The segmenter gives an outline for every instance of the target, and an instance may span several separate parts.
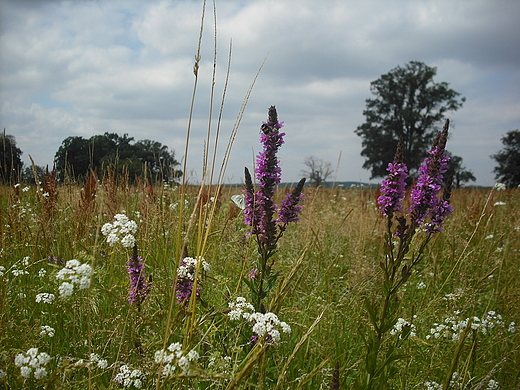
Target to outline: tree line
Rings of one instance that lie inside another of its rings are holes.
[[[78,181],[84,181],[91,173],[96,172],[101,178],[109,167],[114,173],[127,176],[130,182],[134,182],[139,178],[146,178],[153,183],[160,181],[172,182],[179,179],[182,175],[179,162],[175,158],[174,151],[170,151],[167,146],[153,140],[145,139],[134,142],[134,138],[125,134],[121,135],[106,132],[102,135],[95,135],[87,139],[80,136],[72,136],[64,139],[54,157],[54,164],[51,169],[55,170],[59,180],[64,181],[66,177]],[[24,168],[21,158],[23,152],[17,147],[15,137],[7,134],[3,131],[0,150],[0,180],[4,183],[16,183],[22,180],[29,182],[34,179],[33,167],[29,166]],[[36,165],[36,171],[40,181],[46,168]]]

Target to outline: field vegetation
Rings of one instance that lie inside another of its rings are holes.
[[[258,248],[241,211],[231,200],[242,188],[218,187],[128,185],[125,179],[107,175],[101,182],[92,178],[84,184],[58,185],[50,173],[39,187],[21,185],[1,187],[0,328],[0,388],[15,389],[65,388],[70,389],[136,388],[193,389],[322,389],[377,388],[408,389],[517,389],[520,384],[520,340],[515,328],[520,319],[520,198],[518,190],[455,189],[451,198],[454,211],[441,232],[434,235],[410,276],[392,298],[393,307],[375,364],[379,387],[369,383],[371,336],[375,331],[370,306],[383,297],[386,221],[377,207],[378,190],[359,187],[344,189],[304,188],[305,199],[299,221],[287,228],[272,259],[276,277],[260,308],[252,306],[251,272],[258,260]],[[115,215],[135,221],[135,228],[118,234],[134,233],[135,241],[123,246],[121,240],[110,245],[104,224],[116,224]],[[248,310],[275,314],[270,325],[279,333],[256,333],[250,317],[241,315]],[[179,299],[178,286],[191,271],[193,295]],[[417,232],[410,251],[412,257],[426,232]],[[141,283],[140,295],[131,300],[131,280]],[[132,277],[132,258],[136,263],[137,253],[144,268]],[[278,188],[275,199],[280,202],[290,189]],[[180,270],[186,257],[194,259],[189,270]]]

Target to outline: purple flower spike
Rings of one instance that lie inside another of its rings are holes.
[[[127,264],[127,267],[130,278],[130,283],[129,296],[128,300],[130,304],[136,304],[139,311],[141,304],[146,297],[148,297],[149,287],[145,282],[146,276],[144,269],[143,259],[137,254],[137,245],[134,245],[133,250],[133,254],[130,260]]]
[[[279,215],[277,222],[280,225],[284,225],[293,222],[297,222],[302,209],[302,205],[297,205],[305,198],[302,192],[305,182],[305,178],[302,178],[295,189],[291,193],[286,195],[286,198],[282,201],[278,215]]]
[[[412,204],[409,210],[416,225],[420,225],[424,223],[425,219],[429,216],[435,226],[434,231],[440,231],[440,226],[445,217],[451,212],[451,206],[449,206],[449,199],[443,198],[442,203],[437,196],[442,188],[443,180],[443,174],[447,171],[449,158],[445,151],[445,146],[448,134],[449,121],[447,120],[443,130],[437,137],[434,143],[432,150],[428,152],[430,155],[419,169],[419,177],[415,187],[412,191],[411,196]]]
[[[389,175],[387,179],[382,181],[381,190],[380,188],[381,194],[378,198],[379,207],[383,215],[387,216],[391,216],[396,212],[402,212],[402,200],[405,194],[406,183],[405,181],[408,176],[407,171],[407,166],[403,163],[389,163],[388,168]]]

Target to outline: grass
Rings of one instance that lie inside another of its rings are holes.
[[[142,388],[191,388],[195,389],[260,388],[329,389],[338,363],[340,388],[350,389],[364,372],[366,340],[372,329],[364,302],[380,294],[385,223],[375,205],[376,191],[363,189],[307,189],[302,219],[286,231],[275,259],[280,276],[266,305],[293,329],[276,345],[250,344],[251,328],[245,321],[230,321],[228,303],[240,295],[250,300],[245,282],[257,252],[239,209],[229,199],[239,189],[223,187],[218,194],[201,193],[197,187],[131,187],[101,182],[87,207],[82,187],[76,185],[58,186],[52,200],[55,207],[33,187],[26,190],[5,186],[1,188],[1,226],[0,349],[1,389],[38,388],[96,389],[121,387],[114,380],[123,365],[142,371]],[[518,191],[491,191],[463,189],[453,192],[454,212],[443,230],[427,248],[424,259],[398,295],[398,316],[415,325],[415,335],[399,338],[399,333],[386,335],[386,342],[400,351],[388,378],[388,388],[402,389],[427,388],[426,381],[443,385],[451,371],[451,382],[445,389],[488,389],[490,380],[497,381],[502,389],[517,389],[520,384],[520,345],[518,333],[509,331],[511,322],[519,323],[520,303],[519,261],[520,199]],[[143,303],[140,311],[127,302],[129,281],[126,266],[131,249],[108,245],[99,231],[104,223],[112,221],[113,186],[116,190],[118,210],[138,222],[137,243],[151,281],[150,295]],[[201,299],[184,306],[172,298],[183,234],[190,224],[190,217],[197,203],[200,212],[215,206],[204,252],[197,254],[198,237],[206,227],[205,218],[196,217],[185,250],[189,256],[202,254],[212,269],[200,277]],[[94,271],[90,288],[75,291],[70,298],[59,297],[56,273],[72,258],[91,265]],[[154,362],[154,353],[177,341],[186,355],[193,348],[201,357],[191,363],[189,374],[178,370],[172,378],[158,382],[160,365]],[[16,355],[27,352],[32,347],[50,355],[44,379],[24,378],[15,362]],[[466,318],[482,322],[490,310],[501,316],[490,319],[485,332],[464,328]],[[429,331],[441,324],[460,327],[459,339],[453,340],[453,331],[446,331],[437,338]],[[35,302],[37,293],[55,293],[56,299],[50,304]],[[44,324],[55,329],[53,337],[39,335]],[[106,367],[99,367],[91,353],[106,361]],[[187,204],[181,221],[179,210],[181,198]]]

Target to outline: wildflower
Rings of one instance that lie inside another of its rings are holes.
[[[29,274],[29,272],[25,270],[19,269],[12,269],[11,272],[15,277]]]
[[[38,294],[37,294],[35,299],[36,303],[41,303],[52,304],[55,298],[55,295],[51,293],[40,293]]]
[[[43,278],[46,274],[47,271],[43,268],[39,268],[41,269],[38,272],[38,277]]]
[[[492,379],[490,379],[487,386],[486,390],[495,390],[499,389],[499,383],[496,381]]]
[[[137,223],[129,218],[123,214],[115,214],[113,223],[106,223],[102,226],[101,231],[106,238],[107,243],[111,246],[119,242],[125,247],[133,247],[135,243],[135,239],[134,235],[137,231]]]
[[[162,365],[161,370],[161,375],[164,377],[169,377],[174,375],[177,367],[181,370],[184,375],[189,375],[191,372],[191,363],[199,359],[199,353],[195,350],[191,350],[186,354],[182,351],[182,347],[180,343],[173,343],[165,350],[160,350],[155,352],[154,359],[156,363]]]
[[[96,364],[98,368],[103,369],[107,368],[108,364],[107,360],[103,359],[100,359],[99,355],[95,353],[91,353],[89,357],[91,362]]]
[[[443,388],[444,387],[440,384],[436,382],[432,381],[429,381],[424,383],[424,386],[425,384],[427,390],[442,390]]]
[[[67,262],[64,268],[61,269],[56,276],[56,279],[65,281],[59,286],[60,296],[65,297],[71,296],[75,286],[79,289],[85,289],[90,287],[92,273],[93,273],[92,267],[87,263],[81,264],[77,259],[72,259]]]
[[[129,296],[128,300],[130,304],[136,303],[138,310],[140,309],[140,305],[148,295],[149,289],[145,282],[146,276],[144,269],[143,259],[137,254],[137,245],[134,245],[133,250],[133,254],[130,260],[127,264],[128,270],[130,277],[130,283]]]
[[[424,281],[419,281],[421,282],[417,283],[417,289],[425,289],[426,287],[426,283],[425,285]]]
[[[513,333],[515,333],[516,329],[515,326],[516,326],[515,322],[511,322],[509,325],[508,330],[508,332]]]
[[[142,387],[142,381],[144,377],[144,373],[140,370],[136,369],[132,369],[126,364],[120,367],[118,372],[115,376],[113,380],[124,388],[128,388],[133,387],[139,389]]]
[[[390,332],[391,335],[399,335],[400,339],[408,336],[413,337],[417,336],[416,335],[415,331],[417,327],[413,324],[407,321],[402,318],[398,318],[397,322],[394,325]]]
[[[277,111],[272,105],[269,110],[268,122],[263,124],[260,141],[263,145],[263,151],[257,155],[255,173],[260,187],[255,193],[249,170],[245,169],[246,180],[245,201],[245,223],[252,227],[252,234],[258,235],[259,242],[266,243],[271,250],[276,246],[277,235],[276,226],[282,227],[288,223],[297,221],[302,207],[297,205],[303,198],[301,193],[305,180],[301,180],[293,192],[282,202],[277,221],[273,218],[277,207],[272,200],[277,186],[281,180],[281,170],[277,156],[278,150],[284,142],[283,138],[286,134],[279,131],[283,126],[283,122],[278,122]]]
[[[447,171],[449,158],[445,151],[445,147],[448,135],[449,120],[447,120],[443,130],[436,138],[433,145],[432,150],[428,152],[430,156],[425,161],[419,169],[419,177],[416,185],[411,194],[412,205],[409,210],[412,215],[412,219],[417,226],[421,225],[429,215],[431,222],[426,226],[426,230],[431,233],[440,232],[442,228],[443,221],[450,215],[453,210],[449,203],[451,192],[451,185],[446,187],[441,201],[437,196],[441,189],[443,182],[443,174]]]
[[[33,375],[36,380],[43,379],[47,374],[45,367],[51,358],[47,353],[43,352],[38,353],[38,348],[31,348],[25,353],[21,353],[16,355],[15,360],[15,365],[20,368],[21,376],[27,379]]]
[[[502,206],[506,205],[506,203],[502,201],[498,201],[494,203],[494,206]]]
[[[45,325],[43,326],[41,326],[40,336],[47,336],[51,338],[54,337],[55,333],[55,329],[49,326]]]
[[[249,321],[249,318],[254,311],[254,306],[248,303],[244,297],[237,297],[235,302],[229,302],[228,306],[232,310],[227,314],[231,320],[237,320],[241,318],[241,317]]]
[[[188,304],[191,296],[195,279],[197,275],[198,269],[200,267],[205,271],[209,271],[210,265],[201,256],[197,259],[190,257],[186,257],[181,260],[181,261],[177,271],[176,297],[179,303],[183,303]],[[197,284],[196,292],[196,296],[200,297],[200,286]]]
[[[506,189],[506,185],[503,183],[496,183],[494,187],[495,190],[498,191],[505,191]]]
[[[4,276],[6,269],[5,267],[1,266],[0,267],[0,277]]]
[[[402,200],[405,194],[406,183],[405,181],[408,176],[406,165],[402,161],[402,152],[403,144],[402,139],[400,139],[393,163],[389,163],[387,170],[389,173],[387,179],[382,181],[380,192],[381,194],[378,199],[379,208],[383,214],[391,219],[394,213],[402,211]]]

